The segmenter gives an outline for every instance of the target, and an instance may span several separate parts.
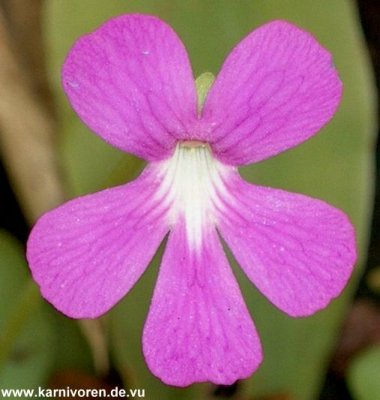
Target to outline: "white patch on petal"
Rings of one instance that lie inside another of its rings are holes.
[[[227,174],[232,168],[222,164],[213,157],[208,145],[201,143],[192,141],[184,142],[178,144],[172,157],[162,163],[162,171],[165,176],[163,182],[162,189],[166,195],[166,199],[171,203],[171,212],[169,213],[170,223],[173,224],[181,217],[185,218],[186,229],[189,245],[198,249],[202,242],[202,231],[207,224],[213,224],[215,220],[214,204],[218,203],[218,196],[226,191],[223,183],[222,176]]]

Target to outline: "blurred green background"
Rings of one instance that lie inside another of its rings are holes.
[[[188,0],[144,0],[49,0],[25,2],[31,7],[39,7],[47,80],[52,92],[47,109],[56,122],[56,144],[63,178],[61,184],[68,198],[129,181],[137,175],[143,166],[142,161],[110,147],[85,127],[70,108],[60,85],[60,69],[69,48],[79,36],[94,29],[111,16],[134,12],[157,15],[169,23],[181,37],[189,53],[195,76],[207,71],[216,74],[226,56],[235,44],[256,27],[272,19],[286,19],[311,32],[334,55],[334,62],[344,84],[344,97],[338,112],[330,124],[305,144],[264,162],[243,168],[241,172],[248,181],[302,193],[325,200],[348,213],[356,227],[359,256],[358,266],[349,286],[341,297],[315,316],[303,319],[293,319],[274,308],[246,279],[231,259],[244,295],[261,337],[265,356],[262,366],[254,376],[231,387],[216,387],[210,384],[197,384],[185,389],[178,389],[164,385],[150,374],[144,362],[141,350],[141,334],[158,268],[161,252],[131,293],[96,325],[79,324],[64,317],[43,302],[30,278],[24,259],[22,246],[15,237],[25,239],[23,211],[28,198],[19,197],[20,210],[13,203],[13,197],[0,196],[0,206],[4,211],[5,228],[0,234],[0,388],[20,388],[42,386],[60,387],[79,385],[110,387],[123,385],[133,388],[145,388],[147,399],[194,399],[231,398],[243,400],[291,400],[334,399],[375,400],[380,398],[380,361],[378,348],[369,349],[366,341],[366,352],[357,352],[344,366],[334,369],[331,362],[344,339],[342,325],[347,318],[366,261],[373,202],[375,143],[378,118],[374,78],[356,2],[347,0],[322,1],[306,0]],[[9,169],[10,164],[3,149],[4,166]]]

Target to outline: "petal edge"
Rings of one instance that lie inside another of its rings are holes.
[[[237,175],[227,183],[231,197],[224,200],[218,224],[218,229],[232,251],[236,259],[249,278],[268,299],[281,310],[294,317],[306,316],[326,307],[330,301],[340,295],[352,273],[356,258],[355,232],[346,215],[341,211],[322,201],[299,194],[248,184]]]
[[[324,126],[333,116],[338,106],[342,92],[342,84],[333,65],[330,53],[318,43],[311,34],[285,21],[273,21],[262,26],[251,33],[235,47],[225,61],[207,97],[203,111],[203,118],[214,128],[211,142],[215,156],[225,163],[232,165],[242,165],[263,160],[297,145],[308,139]]]
[[[78,39],[67,56],[62,71],[62,84],[72,106],[83,121],[91,129],[112,145],[150,161],[163,159],[172,153],[176,139],[184,136],[187,131],[186,124],[191,122],[196,116],[196,102],[195,87],[190,64],[186,50],[181,41],[171,27],[156,17],[138,14],[128,14],[110,19],[93,32]]]
[[[139,178],[128,184],[74,199],[45,214],[38,220],[29,237],[27,245],[27,258],[35,281],[39,284],[42,295],[60,311],[73,318],[95,318],[106,312],[128,292],[145,270],[169,228],[166,219],[166,205],[155,196],[159,183],[155,168],[148,167]]]
[[[195,382],[211,381],[216,384],[233,384],[236,380],[246,378],[258,368],[262,358],[260,342],[236,281],[228,264],[215,229],[211,226],[205,234],[202,249],[193,252],[187,241],[185,224],[180,220],[171,232],[160,270],[151,306],[144,330],[143,339],[144,354],[148,365],[152,372],[167,384],[179,386],[186,386]]]

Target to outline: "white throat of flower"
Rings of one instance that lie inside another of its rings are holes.
[[[164,176],[162,188],[167,195],[167,199],[170,200],[171,208],[169,216],[171,224],[175,224],[182,217],[186,226],[186,231],[189,245],[194,248],[199,248],[202,242],[202,232],[209,225],[215,223],[215,207],[218,202],[219,194],[225,190],[221,176],[229,167],[223,165],[214,158],[208,145],[200,142],[190,141],[186,141],[178,144],[172,157],[162,163]]]

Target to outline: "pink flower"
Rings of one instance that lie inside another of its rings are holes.
[[[330,54],[308,33],[286,22],[280,21],[271,22],[254,31],[232,50],[209,92],[201,112],[197,112],[197,99],[191,67],[184,46],[171,28],[157,18],[143,15],[124,15],[108,21],[97,30],[79,39],[69,53],[63,68],[63,85],[73,108],[88,126],[110,144],[147,160],[148,166],[134,182],[72,200],[41,217],[30,234],[27,256],[34,278],[40,286],[42,295],[60,311],[73,318],[95,318],[106,312],[126,294],[141,276],[166,235],[168,239],[143,336],[143,350],[150,370],[167,384],[182,386],[201,381],[228,384],[251,375],[258,367],[262,359],[260,341],[222,247],[219,236],[223,238],[248,277],[276,307],[294,317],[307,316],[323,308],[342,291],[350,276],[356,258],[354,231],[348,219],[342,212],[319,200],[300,195],[247,183],[239,175],[236,167],[269,158],[308,139],[331,119],[340,101],[342,85],[333,66]]]

